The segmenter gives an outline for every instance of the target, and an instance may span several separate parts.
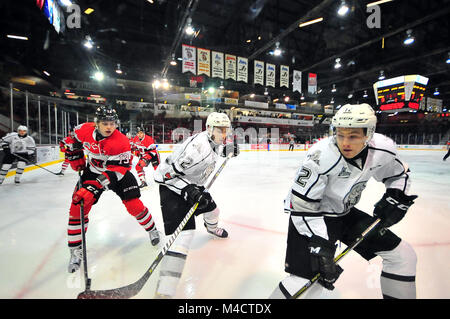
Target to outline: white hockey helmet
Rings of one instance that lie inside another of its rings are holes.
[[[20,131],[26,131],[27,133],[28,129],[26,126],[22,125],[21,125],[17,128],[17,132]]]
[[[361,104],[347,104],[341,107],[332,119],[332,123],[333,129],[338,128],[362,128],[366,129],[366,133],[367,139],[366,143],[370,141],[374,134],[377,121],[377,118],[374,111],[370,105],[366,103]]]
[[[231,122],[228,116],[224,113],[213,112],[207,117],[206,124],[206,128],[210,136],[211,136],[213,128],[216,127],[224,127],[231,128]]]

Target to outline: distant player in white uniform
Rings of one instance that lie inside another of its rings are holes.
[[[159,189],[161,207],[166,236],[172,234],[180,224],[191,207],[197,202],[204,191],[204,185],[215,169],[219,156],[227,156],[231,151],[235,157],[240,153],[237,144],[224,144],[231,129],[231,122],[225,113],[212,112],[208,117],[206,123],[206,131],[194,135],[189,138],[180,146],[164,161],[157,168],[154,175],[155,181],[160,184]],[[175,294],[177,285],[180,278],[194,233],[196,217],[192,216],[171,247],[161,262],[159,279],[155,297],[160,298],[172,298]],[[200,201],[194,215],[203,214],[204,225],[209,233],[220,238],[225,238],[229,235],[226,230],[218,227],[219,214],[220,212],[210,194],[206,192]]]
[[[384,298],[415,298],[416,255],[412,247],[389,230],[385,230],[402,219],[417,196],[408,194],[410,183],[409,170],[406,164],[399,159],[395,143],[390,139],[380,134],[375,133],[376,117],[373,110],[368,104],[354,105],[346,104],[336,113],[332,121],[334,135],[317,143],[308,151],[307,156],[298,171],[294,182],[285,202],[285,211],[290,213],[285,266],[285,271],[290,274],[281,281],[270,297],[275,298],[290,298],[318,273],[322,274],[319,283],[307,290],[304,297],[319,298],[324,287],[331,291],[342,270],[333,260],[336,248],[335,243],[339,240],[346,245],[350,245],[377,217],[381,219],[381,226],[374,229],[354,250],[368,261],[378,255],[383,258],[383,267],[381,275],[381,289]],[[376,203],[372,216],[355,208],[368,181],[372,177],[385,185],[387,190],[381,200]]]
[[[36,150],[36,145],[34,139],[27,134],[28,130],[26,126],[21,125],[17,128],[17,132],[13,132],[8,134],[0,140],[1,141],[1,145],[5,153],[2,165],[0,171],[0,184],[2,184],[8,172],[15,160],[17,160],[17,165],[15,179],[15,183],[19,185],[21,177],[28,162],[30,162]]]

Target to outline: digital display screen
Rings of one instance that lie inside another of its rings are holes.
[[[377,99],[377,105],[380,105],[380,111],[398,110],[405,109],[405,111],[412,109],[417,110],[419,109],[420,103],[423,99],[428,79],[419,75],[406,75],[378,82],[374,84],[374,87]]]

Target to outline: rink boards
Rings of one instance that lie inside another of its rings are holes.
[[[52,145],[43,145],[37,147],[37,164],[44,167],[55,164],[64,160],[64,153],[60,152],[59,147]],[[244,152],[275,151],[289,151],[289,144],[239,144],[240,151]],[[447,145],[397,145],[399,150],[416,150],[439,151],[443,151],[447,150]],[[160,153],[171,153],[177,147],[182,144],[159,144],[157,147]],[[312,145],[308,144],[295,144],[293,151],[307,151]],[[25,168],[25,172],[39,168],[38,166],[30,165]],[[7,177],[15,175],[15,170],[11,170],[7,175]]]

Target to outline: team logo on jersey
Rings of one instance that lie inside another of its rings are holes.
[[[341,171],[338,175],[338,177],[344,178],[348,178],[351,174],[352,173],[347,170],[348,168],[345,166],[344,166]]]
[[[347,211],[358,203],[361,197],[361,192],[365,189],[367,182],[368,181],[364,181],[357,183],[352,186],[352,187],[345,197],[344,198],[343,202],[344,206],[344,211]]]
[[[313,161],[318,165],[320,165],[320,159],[319,161],[321,153],[321,152],[322,151],[318,150],[313,153],[308,155],[307,158],[312,160]]]

